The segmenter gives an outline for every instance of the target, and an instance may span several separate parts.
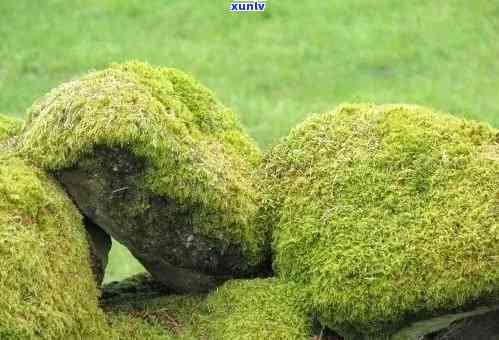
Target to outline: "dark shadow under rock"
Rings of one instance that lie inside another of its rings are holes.
[[[142,301],[172,293],[171,289],[167,287],[160,282],[156,280],[148,273],[141,273],[121,281],[113,282],[103,285],[101,299],[101,303],[104,307],[118,305],[122,303],[126,303],[132,301]]]
[[[452,313],[418,321],[411,324],[400,330],[389,339],[395,340],[499,340],[499,305],[482,305],[470,310]]]
[[[191,211],[197,207],[179,205],[173,200],[159,196],[144,189],[143,177],[146,165],[144,161],[132,156],[126,151],[121,149],[97,148],[89,158],[80,160],[75,167],[57,172],[58,178],[86,217],[128,248],[131,252],[155,278],[174,290],[180,292],[203,292],[211,289],[229,278],[250,276],[255,274],[260,268],[251,267],[243,255],[240,246],[229,245],[217,239],[206,237],[197,233],[191,217]]]
[[[112,243],[111,237],[102,229],[98,226],[94,224],[91,220],[85,217],[84,222],[85,228],[87,232],[87,238],[89,242],[90,248],[91,259],[92,269],[96,278],[97,285],[101,285],[105,274],[105,270],[107,266],[108,260],[108,256],[111,249]]]

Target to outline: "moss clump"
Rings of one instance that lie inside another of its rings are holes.
[[[196,317],[203,298],[204,297],[195,295],[191,296],[187,295],[165,295],[167,296],[146,299],[136,298],[131,298],[125,303],[114,305],[107,313],[108,319],[116,334],[118,339],[161,339],[168,340],[173,339],[194,340],[201,339],[191,334],[192,322]]]
[[[313,116],[292,131],[284,141],[271,150],[262,171],[266,193],[263,220],[274,227],[275,268],[281,278],[299,283],[308,295],[310,306],[328,326],[352,337],[359,333],[372,334],[389,333],[409,320],[442,313],[477,302],[499,297],[499,161],[499,131],[482,124],[463,120],[421,107],[401,105],[343,105],[332,113]]]
[[[151,332],[153,339],[215,339],[219,340],[230,339],[263,339],[284,340],[295,339],[304,340],[309,338],[310,321],[306,314],[298,305],[294,288],[275,279],[233,280],[228,282],[209,295],[172,295],[154,296],[162,291],[159,286],[155,286],[148,276],[139,275],[126,280],[119,284],[115,283],[104,286],[104,306],[114,327],[118,329],[118,334],[127,334],[129,329],[132,335]],[[139,292],[134,296],[130,296],[130,291]]]
[[[22,160],[4,154],[0,160],[0,339],[23,339],[40,338],[44,339],[101,338],[106,326],[103,313],[98,308],[96,284],[91,269],[88,245],[82,218],[74,206],[61,189],[48,177]]]
[[[208,297],[193,325],[195,334],[201,339],[216,339],[221,340],[228,339],[276,339],[289,340],[296,339],[302,340],[310,338],[310,323],[304,311],[296,305],[294,290],[291,286],[280,282],[276,279],[256,279],[252,280],[237,280],[229,281]]]
[[[113,339],[122,340],[171,340],[178,339],[168,331],[157,321],[145,319],[148,314],[131,314],[120,312],[112,313],[108,314],[108,320],[110,325],[113,329]]]
[[[111,324],[116,331],[118,338],[129,339],[171,339],[193,339],[190,331],[192,324],[204,299],[205,295],[171,295],[166,287],[157,282],[148,274],[138,274],[119,282],[114,282],[103,286],[102,305],[106,311]]]
[[[252,264],[261,261],[265,232],[254,228],[252,220],[256,210],[257,193],[253,170],[260,163],[260,153],[256,145],[241,129],[232,112],[220,105],[211,92],[180,71],[166,68],[155,68],[144,63],[132,62],[87,75],[78,80],[67,83],[57,88],[33,105],[29,112],[29,117],[20,139],[20,151],[45,169],[52,171],[69,168],[86,156],[91,155],[95,147],[123,148],[138,158],[146,160],[147,166],[142,179],[144,187],[156,194],[173,200],[178,204],[189,209],[192,222],[201,234],[240,246]]]
[[[20,131],[22,124],[23,123],[19,120],[8,116],[0,115],[0,143],[14,136]]]

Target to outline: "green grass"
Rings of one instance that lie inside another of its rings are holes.
[[[0,43],[0,111],[21,115],[34,99],[63,81],[80,75],[90,69],[100,69],[112,62],[140,59],[157,65],[178,67],[192,74],[219,94],[223,102],[235,109],[253,136],[265,147],[284,135],[308,113],[329,110],[341,102],[402,102],[422,104],[499,125],[499,107],[497,97],[499,62],[499,3],[487,0],[415,1],[332,0],[328,1],[305,0],[298,2],[268,0],[269,10],[263,14],[232,14],[227,11],[229,0],[205,1],[169,0],[133,1],[113,0],[61,1],[1,0]]]
[[[288,1],[268,0],[269,10],[262,14],[232,14],[228,12],[229,0],[206,1],[170,0],[87,0],[63,1],[1,0],[0,5],[2,16],[0,23],[0,111],[21,117],[35,99],[62,82],[81,75],[91,69],[102,69],[110,63],[138,59],[158,65],[180,68],[190,73],[216,92],[224,103],[235,110],[251,135],[265,148],[274,143],[309,113],[331,110],[340,102],[402,102],[422,104],[499,126],[499,101],[497,95],[499,84],[499,2],[484,0],[417,1],[371,0]]]
[[[118,242],[113,239],[113,243],[111,251],[109,255],[109,260],[104,279],[104,283],[108,283],[114,281],[120,281],[135,274],[140,273],[145,271],[144,267],[133,256],[128,249]]]

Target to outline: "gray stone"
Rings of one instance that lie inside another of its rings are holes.
[[[478,306],[473,309],[439,316],[415,322],[400,330],[389,339],[394,340],[490,340],[499,340],[499,305],[486,305],[484,306]]]
[[[156,279],[178,292],[203,292],[211,289],[229,278],[252,276],[261,269],[249,267],[239,247],[224,244],[219,240],[197,234],[193,225],[189,207],[181,206],[174,200],[146,191],[142,182],[146,162],[133,156],[121,149],[97,148],[90,157],[80,160],[75,167],[59,171],[56,175],[81,211],[87,218],[129,249],[132,253]]]
[[[453,323],[446,329],[433,334],[429,335],[424,338],[426,340],[499,340],[499,311],[497,311],[471,317]]]

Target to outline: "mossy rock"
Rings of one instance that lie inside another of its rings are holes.
[[[107,328],[104,315],[98,307],[98,293],[94,276],[91,269],[90,256],[85,229],[82,223],[82,217],[61,188],[49,177],[20,159],[3,153],[0,158],[0,339],[72,339],[78,338],[93,339],[106,338]]]
[[[44,168],[56,174],[85,216],[127,247],[142,264],[157,278],[177,291],[204,291],[231,277],[245,277],[257,274],[266,263],[265,243],[268,233],[264,228],[255,228],[254,219],[257,210],[258,194],[254,170],[259,165],[261,156],[256,144],[243,132],[233,113],[221,105],[210,91],[180,71],[133,62],[86,75],[80,79],[61,85],[33,105],[19,141],[19,152]]]
[[[343,105],[333,112],[313,116],[293,130],[285,140],[270,151],[262,169],[264,196],[261,223],[274,226],[274,266],[280,278],[301,285],[311,310],[319,315],[322,323],[350,338],[371,336],[378,339],[412,321],[467,308],[483,302],[497,301],[499,294],[499,131],[484,124],[464,120],[422,107],[405,105]]]
[[[92,262],[92,268],[96,277],[96,281],[99,285],[102,282],[111,246],[111,238],[103,231],[89,220],[85,218],[83,223],[87,232],[87,236],[89,243]],[[23,121],[9,116],[0,115],[0,152],[6,157],[13,154],[15,150],[15,140],[21,130],[23,125]]]

